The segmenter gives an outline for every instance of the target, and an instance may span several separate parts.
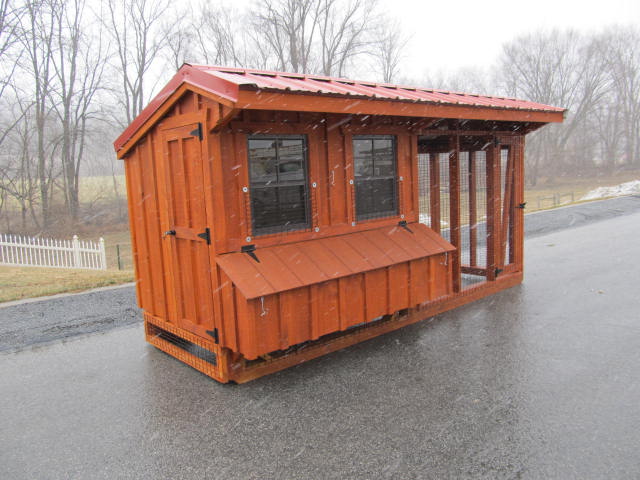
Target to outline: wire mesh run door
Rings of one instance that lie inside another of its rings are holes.
[[[521,267],[522,221],[522,169],[521,146],[519,137],[501,139],[495,138],[440,135],[420,138],[418,160],[420,221],[456,246],[459,266],[459,284],[462,289],[487,280],[493,280],[503,272],[515,271]]]

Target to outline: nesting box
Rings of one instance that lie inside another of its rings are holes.
[[[115,150],[125,164],[138,303],[143,312],[148,342],[221,382],[246,381],[395,329],[515,285],[522,281],[524,135],[550,122],[562,122],[564,109],[524,101],[306,75],[185,64],[155,99],[115,141]]]

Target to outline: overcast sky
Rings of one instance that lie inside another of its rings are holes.
[[[380,0],[383,6],[397,17],[412,35],[403,64],[403,73],[408,76],[420,77],[427,68],[444,69],[471,66],[481,66],[492,62],[499,54],[502,43],[520,34],[541,28],[572,27],[581,30],[596,30],[611,24],[635,24],[640,26],[640,0],[535,0],[527,2],[510,0],[451,0],[447,1],[409,0]]]
[[[543,28],[570,27],[582,30],[597,30],[612,24],[635,24],[640,26],[640,0],[533,0],[528,2],[515,0],[379,0],[382,8],[400,20],[406,31],[411,37],[402,66],[401,77],[419,79],[429,72],[490,64],[499,55],[502,44],[520,34]],[[240,8],[250,5],[257,0],[222,0],[226,3]]]

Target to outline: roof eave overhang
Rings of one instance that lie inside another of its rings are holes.
[[[223,79],[214,77],[185,63],[163,89],[141,112],[114,142],[114,148],[119,159],[123,158],[139,139],[143,137],[154,124],[159,121],[183,94],[188,91],[195,92],[229,107],[234,108],[238,98],[239,86]]]
[[[442,103],[407,101],[392,99],[375,99],[353,96],[349,97],[261,90],[244,85],[239,89],[238,98],[235,108],[243,109],[298,111],[364,115],[385,115],[430,118],[440,118],[538,123],[562,123],[565,110],[536,110],[488,107],[472,105],[459,105]]]
[[[524,122],[541,126],[548,123],[559,123],[563,121],[565,110],[539,110],[504,108],[432,102],[405,101],[397,99],[331,95],[301,92],[285,92],[262,89],[253,84],[237,84],[209,74],[188,64],[184,64],[165,87],[133,121],[113,143],[118,158],[123,159],[131,149],[167,112],[185,92],[190,91],[200,94],[234,110],[246,109],[312,112],[359,115],[382,115],[430,118],[466,119],[473,120]]]

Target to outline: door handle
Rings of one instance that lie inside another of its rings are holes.
[[[170,235],[176,236],[176,231],[174,230],[167,230],[169,231],[165,231],[162,236],[164,238]]]

